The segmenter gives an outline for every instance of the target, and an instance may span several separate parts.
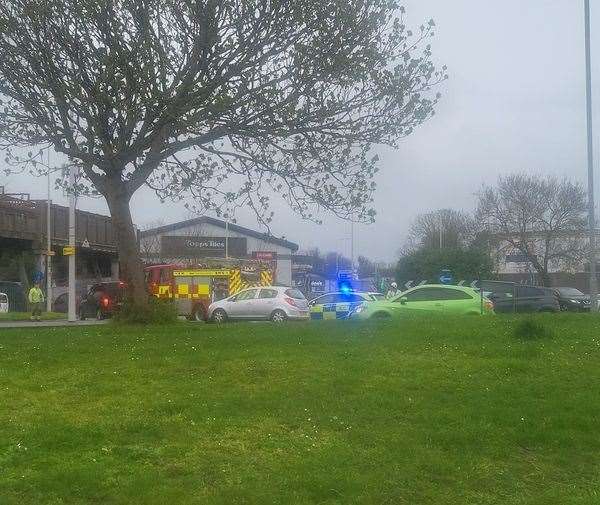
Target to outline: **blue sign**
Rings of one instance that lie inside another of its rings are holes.
[[[439,278],[440,283],[445,284],[452,284],[454,280],[451,270],[447,269],[443,269],[445,270],[442,270],[440,275]]]

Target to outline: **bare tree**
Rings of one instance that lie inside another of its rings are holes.
[[[585,216],[587,201],[586,193],[581,184],[564,179],[559,179],[552,177],[543,178],[522,174],[500,177],[496,187],[484,187],[479,195],[478,215],[480,221],[488,229],[491,236],[515,249],[528,259],[539,275],[544,285],[550,286],[549,268],[569,268],[581,262],[585,257],[587,245],[585,238],[586,221]]]
[[[418,215],[413,222],[409,231],[408,244],[410,249],[419,248],[435,249],[436,248],[458,248],[468,246],[475,238],[477,231],[476,221],[471,215],[464,212],[451,209],[440,209],[440,210]]]
[[[439,96],[430,89],[447,76],[434,68],[428,43],[435,26],[432,20],[413,33],[405,26],[404,10],[389,0],[132,0],[6,0],[0,3],[0,147],[7,151],[7,163],[20,168],[40,167],[41,155],[37,148],[52,148],[80,167],[91,191],[105,196],[113,220],[124,276],[137,303],[146,303],[143,275],[129,204],[131,197],[144,183],[153,188],[162,200],[192,198],[191,208],[218,210],[240,205],[250,206],[265,224],[270,221],[269,194],[276,193],[303,217],[316,220],[320,208],[342,216],[373,220],[372,199],[377,158],[369,153],[373,144],[393,145],[432,115]]]

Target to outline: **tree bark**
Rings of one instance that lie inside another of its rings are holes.
[[[143,264],[140,257],[136,232],[131,215],[129,203],[131,198],[124,189],[112,186],[106,188],[104,195],[110,210],[118,251],[120,266],[120,279],[125,282],[129,301],[137,306],[145,306],[148,302],[148,294],[145,284]]]

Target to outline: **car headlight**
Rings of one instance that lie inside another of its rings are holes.
[[[579,300],[575,300],[572,299],[570,300],[569,301],[574,304],[579,304],[580,302]]]

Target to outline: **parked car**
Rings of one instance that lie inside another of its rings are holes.
[[[590,297],[575,288],[567,287],[559,287],[555,289],[558,295],[558,299],[561,310],[566,311],[578,311],[576,312],[590,311],[591,307]]]
[[[286,320],[305,320],[309,318],[309,312],[308,303],[302,292],[295,288],[268,286],[270,287],[251,288],[245,289],[230,297],[213,303],[209,306],[208,313],[209,320],[220,323],[230,320],[270,320],[274,322],[282,322]]]
[[[6,293],[0,293],[0,313],[7,313],[9,309],[9,301],[8,297]]]
[[[472,288],[468,287],[439,284],[419,286],[408,290],[388,300],[370,302],[361,304],[351,313],[350,318],[355,319],[388,318],[408,312],[436,312],[452,314],[481,314],[482,304],[480,292]],[[490,300],[483,298],[483,314],[489,314],[493,312],[493,305]]]
[[[86,295],[80,300],[78,313],[81,320],[94,317],[100,320],[111,316],[121,308],[125,298],[126,290],[125,284],[120,281],[115,281],[111,282],[105,282],[94,284]]]
[[[356,292],[350,291],[348,292],[336,292],[325,294],[314,299],[309,302],[311,319],[317,320],[340,319],[346,319],[351,312],[359,305],[366,302],[379,301],[386,299],[383,294],[374,292]]]
[[[488,297],[493,303],[495,312],[503,313],[518,312],[516,313],[535,312],[556,312],[560,311],[559,299],[555,290],[551,288],[507,283],[505,287],[495,287],[493,291],[489,293]]]

